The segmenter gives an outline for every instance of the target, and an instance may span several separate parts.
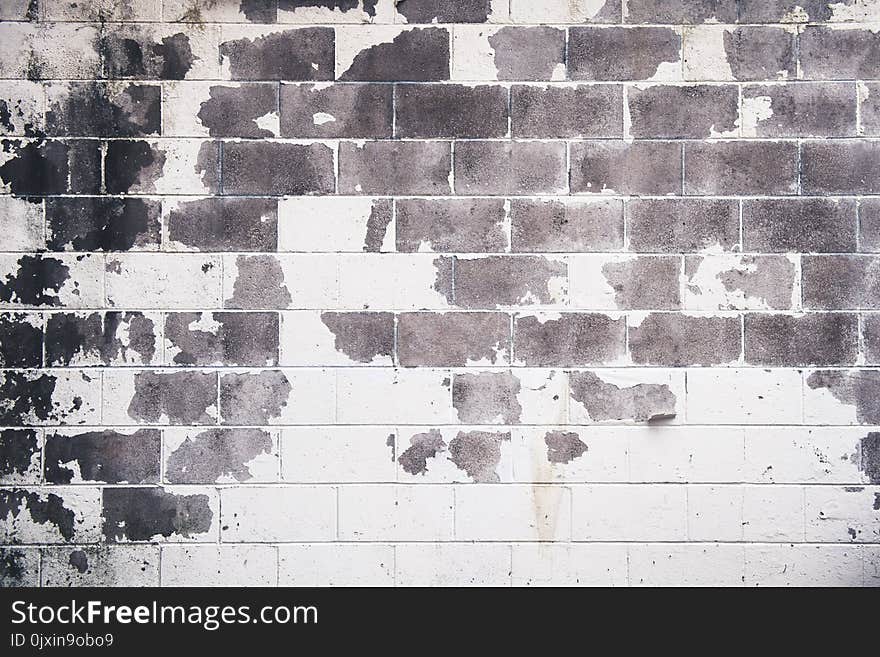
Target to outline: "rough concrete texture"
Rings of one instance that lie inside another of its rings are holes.
[[[284,585],[880,585],[880,0],[8,0],[0,13],[0,586]]]

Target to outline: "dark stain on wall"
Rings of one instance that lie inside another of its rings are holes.
[[[861,439],[860,444],[861,455],[860,464],[860,469],[871,484],[880,484],[880,432],[872,432]]]
[[[138,198],[113,198],[99,197],[79,198],[63,197],[46,199],[46,219],[49,233],[48,248],[54,251],[127,251],[135,247],[159,245],[160,205],[157,200]]]
[[[0,379],[0,399],[8,400],[4,404],[0,404],[0,424],[10,426],[20,426],[33,420],[42,421],[58,418],[59,414],[52,400],[52,396],[56,385],[56,377],[45,373],[40,374],[36,372],[10,372],[5,373]]]
[[[27,555],[25,551],[13,548],[0,548],[0,587],[13,587],[28,586],[28,572]]]
[[[479,431],[461,431],[450,441],[449,446],[450,460],[476,482],[481,483],[496,483],[500,481],[497,469],[501,459],[501,444],[511,439],[511,433],[503,433]]]
[[[826,388],[841,403],[854,406],[858,422],[865,424],[880,424],[880,371],[873,371],[867,370],[857,371],[821,370],[811,373],[807,379],[807,384],[811,389]]]
[[[231,313],[217,312],[208,315],[218,325],[212,331],[189,327],[201,318],[201,313],[168,313],[165,320],[165,339],[181,351],[173,356],[174,364],[187,365],[207,365],[270,366],[277,365],[279,345],[279,322],[277,313]]]
[[[109,430],[68,435],[51,434],[47,435],[45,447],[45,475],[47,483],[66,484],[73,482],[76,471],[71,465],[75,462],[82,481],[116,484],[125,483],[159,483],[161,432],[155,429],[141,429],[129,435]]]
[[[604,381],[592,371],[570,372],[569,377],[571,398],[583,404],[587,410],[591,419],[598,422],[612,420],[632,420],[638,422],[648,422],[671,418],[676,415],[676,397],[667,384],[640,384],[623,388]]]
[[[260,454],[270,454],[272,450],[272,438],[268,432],[257,429],[209,429],[186,439],[168,458],[166,466],[166,477],[168,482],[176,484],[199,483],[215,483],[221,479],[231,477],[240,483],[252,479],[248,464]]]
[[[383,43],[364,49],[356,55],[351,65],[338,79],[344,81],[355,81],[359,80],[374,81],[429,81],[449,79],[449,60],[450,42],[449,33],[446,29],[430,27],[405,30],[395,37],[391,43]]]
[[[427,460],[435,457],[446,449],[446,444],[439,430],[431,429],[430,431],[413,435],[410,439],[410,446],[400,454],[398,462],[406,473],[414,475],[419,474],[426,474],[428,469]]]
[[[139,372],[134,375],[135,379],[135,392],[128,408],[128,415],[139,422],[156,423],[165,415],[172,424],[195,424],[214,423],[217,419],[208,413],[208,409],[217,404],[216,374],[199,372]]]
[[[23,314],[0,314],[0,366],[21,368],[28,367],[38,367],[42,366],[43,332],[39,324],[40,318]]]
[[[283,372],[275,369],[251,373],[233,373],[221,375],[220,384],[220,396],[223,422],[232,424],[261,425],[267,424],[270,420],[281,416],[283,408],[286,407],[292,390],[292,386]]]
[[[53,493],[49,493],[44,497],[41,493],[19,489],[1,489],[0,494],[0,518],[17,517],[26,510],[34,522],[41,524],[50,524],[55,526],[62,537],[68,541],[73,539],[75,532],[75,514],[73,510],[64,506],[64,500],[59,496]],[[18,542],[14,535],[10,537],[13,543]]]
[[[550,431],[545,434],[544,441],[547,446],[547,458],[550,463],[559,464],[567,464],[585,454],[588,450],[587,444],[582,441],[577,433],[564,431]]]
[[[380,252],[389,225],[393,218],[393,211],[392,202],[387,199],[380,199],[373,202],[370,215],[367,224],[367,228],[363,250],[366,252]]]
[[[188,36],[182,32],[163,37],[156,42],[148,28],[117,33],[112,31],[102,36],[100,48],[107,76],[111,78],[155,78],[167,80],[183,80],[195,61]]]
[[[60,259],[50,257],[23,255],[17,261],[18,269],[16,273],[7,276],[5,281],[0,281],[0,301],[16,303],[29,306],[60,306],[61,302],[57,295],[63,285],[70,277],[69,267]]]
[[[394,347],[394,317],[393,313],[339,312],[325,312],[321,314],[322,323],[335,335],[335,349],[357,362],[368,363],[381,356],[392,356]]]
[[[157,537],[181,536],[188,538],[194,535],[206,533],[211,529],[213,518],[208,496],[204,494],[177,495],[158,488],[104,488],[103,493],[102,512],[104,537],[109,542],[153,540]]]
[[[520,380],[510,372],[455,373],[452,386],[452,401],[461,422],[474,424],[495,423],[511,424],[519,422],[522,409],[517,397],[521,389]]]
[[[227,308],[262,309],[287,308],[291,304],[292,298],[285,282],[283,269],[277,259],[270,255],[258,255],[256,256],[238,256],[236,260],[238,274],[234,283],[232,298],[227,301]]]
[[[130,350],[138,354],[145,365],[151,363],[156,351],[156,334],[153,320],[138,312],[111,312],[102,313],[96,312],[85,315],[69,313],[55,313],[50,315],[46,324],[46,359],[48,364],[67,366],[78,358],[95,359],[101,364],[109,365],[127,361],[126,351]],[[127,333],[127,339],[123,344],[123,333]]]
[[[134,140],[115,140],[108,143],[105,158],[105,185],[108,193],[127,193],[133,189],[137,189],[155,181],[160,175],[165,163],[165,153],[153,147],[149,142]]]
[[[37,432],[32,429],[2,429],[0,433],[0,479],[17,476],[26,476],[32,466],[32,460],[35,455],[39,456],[40,450]]]

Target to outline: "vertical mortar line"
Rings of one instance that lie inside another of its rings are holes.
[[[856,136],[862,136],[863,132],[861,112],[862,99],[861,92],[861,81],[857,80],[855,81],[856,119]]]
[[[857,197],[856,201],[856,232],[855,239],[856,249],[856,253],[861,253],[861,217],[862,199]]]
[[[392,116],[392,130],[391,135],[392,139],[396,139],[397,137],[397,84],[392,82],[391,87]]]
[[[740,328],[741,347],[740,360],[740,364],[745,364],[745,352],[746,348],[745,327],[745,312],[739,312]]]
[[[739,243],[740,253],[744,253],[744,199],[740,198],[738,201],[739,229]]]
[[[858,343],[857,345],[858,349],[857,354],[857,363],[864,364],[867,356],[865,348],[864,333],[865,328],[864,323],[864,313],[860,311],[857,315],[857,339]]]
[[[803,162],[802,152],[803,140],[799,138],[797,141],[797,196],[803,196],[802,178]]]

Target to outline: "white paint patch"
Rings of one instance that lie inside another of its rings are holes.
[[[769,96],[757,96],[755,97],[743,98],[739,116],[737,123],[741,131],[742,137],[756,137],[758,124],[769,119],[773,116],[772,103],[772,98]]]
[[[809,15],[803,7],[797,5],[784,15],[781,20],[782,23],[801,23],[809,21]]]
[[[322,112],[318,112],[313,114],[313,121],[314,125],[319,126],[324,125],[331,122],[336,122],[336,118],[332,115],[328,113]]]
[[[270,112],[253,120],[260,129],[270,131],[276,138],[280,133],[280,124],[278,112]]]
[[[361,52],[382,44],[391,44],[395,38],[404,32],[413,29],[390,25],[377,26],[371,25],[369,26],[342,26],[336,29],[336,75],[337,79],[343,76],[351,67],[355,59]]]
[[[849,0],[849,2],[840,2],[827,5],[832,12],[830,21],[849,22],[856,22],[861,21],[865,22],[880,21],[880,1],[876,0]]]
[[[464,81],[468,80],[489,81],[498,80],[499,71],[495,64],[495,51],[490,44],[489,38],[497,33],[500,28],[487,28],[482,26],[456,25],[454,31],[452,43],[452,60],[451,79]]]
[[[702,80],[725,81],[734,79],[724,46],[724,34],[730,30],[724,26],[712,25],[703,25],[686,28],[683,33],[684,80]]]

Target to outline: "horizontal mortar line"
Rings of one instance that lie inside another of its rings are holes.
[[[453,428],[490,428],[494,430],[508,426],[515,428],[576,427],[584,429],[619,428],[627,428],[632,427],[661,429],[666,430],[676,428],[729,428],[756,429],[765,428],[832,429],[848,429],[870,431],[878,427],[874,425],[846,424],[806,424],[797,425],[787,422],[775,424],[766,422],[749,425],[735,422],[695,423],[641,424],[607,423],[577,424],[572,422],[553,425],[542,423],[510,425],[486,425],[443,423],[433,423],[429,420],[418,422],[403,422],[389,420],[385,422],[365,423],[343,423],[319,425],[326,428],[342,427],[369,428]],[[175,425],[147,424],[124,424],[112,423],[105,425],[91,425],[95,428],[134,429],[184,429],[198,430],[236,428],[249,428],[266,430],[292,428],[315,428],[314,422],[298,424],[248,425],[232,424]],[[58,425],[42,424],[44,425],[12,425],[10,429],[38,429],[53,430],[57,429],[70,430],[86,428],[90,425]]]
[[[54,24],[73,24],[107,28],[160,25],[169,29],[187,29],[195,31],[205,28],[247,28],[256,32],[274,32],[318,27],[340,29],[345,32],[357,32],[356,27],[363,30],[378,29],[437,28],[441,28],[447,31],[453,28],[470,28],[476,30],[489,30],[507,27],[552,27],[560,29],[583,28],[626,28],[659,27],[673,29],[760,27],[786,28],[821,27],[843,30],[854,30],[876,28],[879,21],[861,20],[786,22],[781,20],[770,22],[716,22],[695,24],[684,22],[599,22],[567,21],[540,22],[500,21],[468,22],[378,22],[358,20],[343,21],[310,22],[304,18],[297,21],[277,21],[270,23],[261,23],[246,21],[224,21],[218,20],[196,21],[166,20],[80,19],[59,17],[32,21],[24,19],[4,19],[3,23],[15,23],[24,25],[47,26]]]
[[[203,258],[229,256],[241,257],[264,256],[315,256],[356,255],[373,259],[382,256],[402,258],[414,257],[426,259],[433,256],[444,257],[456,257],[462,260],[475,260],[486,257],[541,257],[555,259],[586,257],[603,257],[640,256],[678,258],[683,257],[722,258],[762,256],[767,257],[861,257],[880,258],[880,251],[829,251],[825,252],[807,251],[800,252],[784,251],[741,251],[737,250],[671,251],[600,250],[592,251],[398,251],[365,251],[361,250],[339,251],[309,251],[289,250],[257,251],[218,251],[154,250],[141,249],[122,251],[108,251],[68,250],[58,251],[34,250],[0,251],[0,255],[38,255],[46,258],[59,257],[75,257],[79,255],[110,258],[171,256],[198,257]],[[633,233],[630,225],[630,239]]]
[[[57,83],[97,83],[119,82],[153,86],[195,83],[236,85],[240,83],[274,85],[367,85],[391,86],[402,85],[445,86],[453,85],[510,87],[514,85],[533,86],[629,86],[640,87],[705,85],[718,86],[773,86],[807,84],[845,83],[850,84],[864,83],[873,84],[880,81],[878,77],[844,78],[795,78],[783,79],[775,78],[742,80],[711,78],[695,78],[660,80],[644,79],[614,79],[604,80],[573,78],[536,80],[532,79],[454,78],[439,80],[342,80],[338,79],[310,80],[258,78],[259,77],[237,79],[208,77],[174,80],[154,78],[115,77],[91,78],[44,78],[33,80],[23,77],[0,77],[0,82],[20,82],[46,85]],[[175,102],[165,100],[166,105]]]
[[[513,143],[588,144],[598,142],[606,142],[630,145],[634,143],[691,143],[699,145],[742,142],[757,143],[789,143],[793,145],[799,142],[818,143],[841,141],[864,143],[880,143],[880,135],[864,136],[795,136],[773,137],[698,137],[654,136],[625,139],[621,136],[545,137],[510,136],[498,137],[469,137],[445,136],[369,138],[347,137],[264,137],[157,135],[147,135],[140,137],[98,136],[74,136],[59,135],[46,137],[20,136],[3,136],[3,140],[11,141],[110,142],[138,142],[159,143],[185,141],[260,144],[279,144],[304,145],[348,143],[359,147],[363,144],[434,143],[446,144],[457,143]]]
[[[68,371],[75,372],[128,372],[166,370],[176,372],[204,372],[213,371],[244,372],[275,370],[304,370],[308,371],[341,370],[356,372],[380,371],[391,372],[453,372],[529,370],[547,372],[562,370],[570,371],[595,370],[628,370],[633,371],[660,370],[674,372],[703,372],[741,370],[760,370],[774,372],[791,372],[816,369],[825,370],[858,371],[880,369],[880,364],[790,365],[773,365],[732,363],[704,365],[696,364],[678,365],[640,364],[629,361],[616,364],[612,363],[572,365],[530,365],[526,364],[414,365],[410,366],[392,365],[312,364],[286,365],[188,365],[174,363],[151,365],[53,365],[37,367],[10,367],[0,366],[0,372],[44,372],[55,373]]]
[[[54,307],[50,309],[28,306],[0,306],[0,314],[36,314],[42,312],[50,314],[79,314],[103,312],[172,313],[306,313],[366,313],[420,314],[483,313],[512,314],[528,316],[537,314],[572,313],[605,315],[609,316],[655,314],[669,314],[699,317],[736,317],[744,314],[799,316],[810,314],[819,315],[823,314],[870,315],[880,312],[879,308],[861,309],[782,309],[778,310],[678,309],[649,309],[627,310],[570,306],[561,304],[555,306],[472,308],[444,307],[416,309],[406,309],[387,307],[378,307],[366,309],[362,307],[314,308],[271,308],[233,309],[218,307],[180,308],[131,308],[124,306],[78,307]],[[690,366],[712,367],[729,367],[726,363],[704,366],[696,363]],[[371,365],[341,365],[337,363],[326,366],[356,367],[363,368]],[[124,365],[112,365],[94,364],[81,367],[115,367]],[[804,365],[778,366],[779,367],[808,367]],[[295,365],[318,367],[322,365]],[[651,363],[643,367],[652,367]]]
[[[30,490],[56,490],[60,488],[105,489],[127,489],[158,488],[168,489],[195,488],[223,490],[265,488],[311,488],[375,486],[390,487],[412,486],[421,487],[505,487],[520,488],[533,485],[559,488],[593,486],[597,487],[646,486],[680,486],[740,488],[750,487],[801,488],[860,488],[864,490],[847,492],[873,492],[873,488],[880,491],[880,485],[862,481],[852,482],[772,482],[717,480],[675,481],[658,479],[650,480],[583,480],[564,479],[556,480],[510,480],[498,482],[444,481],[420,481],[414,475],[413,479],[402,479],[394,481],[312,481],[303,480],[255,481],[229,483],[199,482],[174,483],[166,482],[134,484],[111,484],[98,481],[74,482],[63,484],[43,483],[39,484],[17,483],[2,484],[2,488],[18,488]]]
[[[331,199],[426,200],[442,201],[471,199],[492,200],[572,200],[617,201],[692,200],[769,201],[812,200],[875,200],[880,198],[880,193],[822,193],[777,195],[759,194],[687,194],[632,194],[609,192],[583,192],[575,194],[559,193],[507,194],[443,194],[431,195],[404,193],[400,194],[379,193],[304,194],[215,194],[200,192],[164,194],[142,192],[105,194],[87,193],[42,194],[0,193],[0,199],[20,200],[37,199],[42,201],[54,199],[75,199],[79,200],[100,199],[168,199],[177,202],[188,198],[193,200],[234,198],[239,199],[262,199],[284,201]]]
[[[629,540],[584,538],[580,539],[475,539],[471,540],[434,538],[418,540],[373,539],[357,540],[352,539],[302,540],[230,541],[198,541],[128,542],[110,543],[102,541],[61,543],[52,544],[39,542],[29,543],[0,544],[2,548],[55,549],[75,549],[84,547],[116,549],[129,549],[150,547],[163,548],[190,548],[228,546],[279,546],[296,545],[323,546],[344,545],[349,546],[362,545],[413,546],[419,545],[470,546],[482,544],[523,546],[542,545],[564,546],[597,544],[611,546],[615,545],[626,546],[711,546],[716,545],[753,547],[825,547],[854,548],[879,546],[880,542],[801,541],[787,537],[774,542],[749,540],[733,541],[728,540],[708,541],[634,539]]]

